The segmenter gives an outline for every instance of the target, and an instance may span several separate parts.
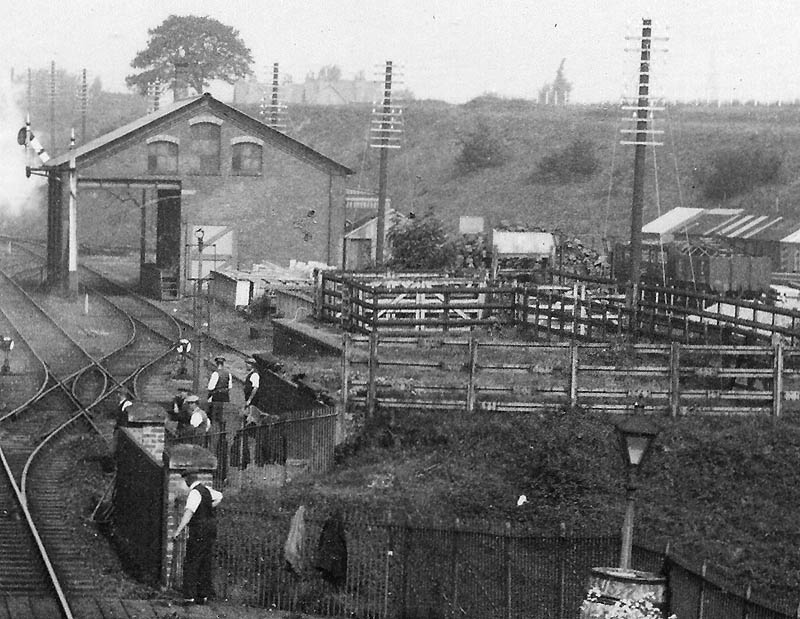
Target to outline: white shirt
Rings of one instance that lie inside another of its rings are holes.
[[[211,421],[203,410],[199,408],[195,408],[191,415],[190,420],[190,425],[195,428],[197,428],[204,424],[204,430],[208,431],[211,426]]]
[[[258,373],[254,371],[249,374],[248,380],[252,386],[254,391],[259,388],[260,384],[260,377]]]
[[[214,370],[211,375],[207,386],[207,390],[210,391],[214,390],[216,388],[219,377],[219,372],[216,370]],[[229,390],[232,389],[232,374],[228,371],[228,383],[227,387]]]
[[[189,495],[188,495],[186,503],[186,509],[194,513],[200,505],[202,498],[200,492],[195,488],[202,483],[199,481],[195,481],[190,487]],[[212,501],[212,506],[215,507],[220,503],[223,497],[222,493],[210,487],[207,487],[211,495]]]

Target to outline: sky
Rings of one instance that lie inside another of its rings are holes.
[[[4,12],[4,33],[0,43],[0,70],[23,72],[30,68],[47,68],[53,60],[58,67],[77,74],[85,67],[91,81],[98,76],[106,90],[125,91],[124,81],[136,52],[146,47],[149,31],[171,14],[208,16],[236,29],[254,55],[256,75],[265,81],[276,61],[283,76],[291,75],[296,83],[325,65],[338,65],[346,79],[363,70],[366,78],[378,79],[386,59],[400,67],[402,85],[420,99],[433,98],[459,104],[486,93],[513,98],[535,99],[540,88],[553,79],[559,64],[565,58],[564,75],[573,85],[571,100],[578,103],[613,102],[634,92],[638,42],[624,38],[640,34],[642,17],[653,19],[654,35],[669,38],[654,44],[653,63],[653,91],[672,100],[708,99],[773,101],[800,98],[800,0],[224,0],[70,0],[69,4],[38,0],[9,0],[16,6]],[[229,86],[214,85],[211,94],[228,101],[232,92]]]

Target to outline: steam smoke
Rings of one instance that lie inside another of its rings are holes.
[[[16,137],[19,129],[25,125],[25,113],[17,106],[22,87],[12,82],[10,70],[0,68],[0,219],[6,219],[17,216],[34,206],[40,198],[37,190],[43,183],[43,178],[35,176],[26,179],[25,170],[26,162],[24,148],[17,143]]]

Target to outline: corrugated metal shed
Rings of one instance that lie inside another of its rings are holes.
[[[746,213],[741,209],[718,208],[714,209],[703,209],[679,207],[672,210],[644,226],[642,232],[662,235],[671,234],[677,239],[679,235],[711,237],[765,241],[778,241],[786,243],[800,243],[800,221],[775,214],[762,214]]]
[[[743,209],[721,209],[703,209],[703,213],[698,216],[680,231],[683,234],[695,236],[708,236],[719,235],[719,230],[726,227],[735,220],[743,213]]]
[[[663,235],[669,233],[690,221],[705,211],[701,208],[678,207],[671,210],[645,225],[641,231],[645,234],[652,234]]]

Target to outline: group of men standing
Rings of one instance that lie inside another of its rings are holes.
[[[222,500],[223,494],[199,481],[198,471],[190,469],[183,472],[182,476],[189,489],[183,516],[173,536],[176,541],[184,530],[188,531],[183,579],[184,605],[205,604],[207,599],[213,595],[213,550],[216,538],[216,520],[215,509]],[[222,357],[215,357],[216,366],[209,379],[207,387],[209,410],[208,414],[199,406],[199,397],[184,388],[180,388],[172,403],[171,417],[178,422],[178,433],[190,431],[208,432],[214,423],[224,430],[224,403],[229,402],[232,385],[232,376],[224,366],[226,360]],[[249,369],[244,381],[245,406],[242,413],[243,417],[252,415],[254,399],[260,386],[260,379],[254,358],[248,358],[246,362]]]
[[[177,431],[179,435],[194,432],[208,433],[212,426],[222,431],[225,426],[224,412],[226,403],[230,401],[233,379],[232,375],[225,366],[226,358],[219,356],[214,359],[215,367],[209,378],[207,389],[208,413],[200,405],[200,397],[183,387],[178,387],[178,392],[173,399],[169,415],[171,419],[177,423]],[[248,369],[243,386],[245,402],[241,415],[245,422],[257,421],[258,413],[252,405],[260,387],[260,378],[256,368],[256,360],[249,357],[246,361]]]
[[[179,524],[173,535],[173,539],[177,540],[183,531],[187,531],[183,589],[185,604],[204,604],[213,593],[212,579],[213,549],[216,538],[216,522],[215,509],[223,498],[222,493],[200,482],[198,470],[188,469],[182,472],[182,476],[189,489],[184,512]],[[176,422],[178,435],[197,434],[207,434],[214,425],[222,432],[225,427],[224,411],[226,402],[230,402],[233,378],[225,366],[226,358],[219,356],[214,359],[215,367],[209,378],[207,389],[208,413],[200,405],[200,398],[187,388],[179,387],[168,412],[169,418]],[[248,369],[243,388],[245,403],[240,414],[243,426],[258,422],[259,414],[254,403],[260,387],[260,379],[254,358],[247,358],[246,362]],[[119,398],[116,410],[116,427],[128,426],[128,410],[133,403],[133,397],[126,389],[119,391]]]

